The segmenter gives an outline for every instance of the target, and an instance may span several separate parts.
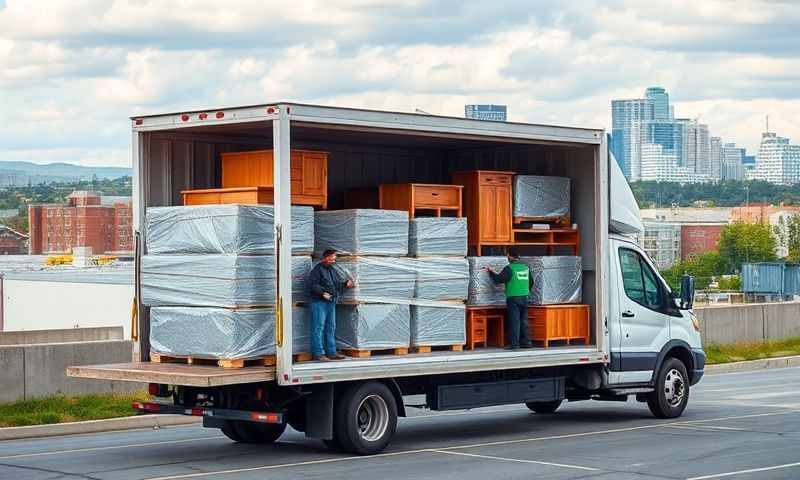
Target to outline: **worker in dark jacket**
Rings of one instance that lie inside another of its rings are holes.
[[[336,348],[335,330],[336,330],[335,306],[344,289],[351,288],[355,285],[351,279],[343,278],[343,275],[335,265],[337,254],[335,250],[329,249],[324,251],[321,261],[312,269],[307,278],[307,288],[312,299],[311,306],[312,319],[311,328],[311,348],[312,358],[319,361],[340,360],[346,357],[337,353]]]
[[[496,284],[505,284],[505,290],[507,305],[507,328],[510,338],[510,344],[506,349],[531,348],[532,346],[529,332],[528,315],[528,300],[533,281],[529,266],[521,261],[516,248],[510,247],[507,255],[509,263],[499,274],[495,272],[488,266],[484,268]]]

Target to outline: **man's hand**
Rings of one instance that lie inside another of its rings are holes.
[[[323,292],[322,295],[322,297],[326,300],[330,301],[332,299],[332,295],[331,294],[327,292]]]
[[[487,272],[493,273],[495,272],[491,269],[492,268],[488,266],[484,266],[483,269],[483,270]]]
[[[348,279],[345,283],[345,287],[349,289],[349,288],[353,288],[354,284],[352,280],[350,279]]]

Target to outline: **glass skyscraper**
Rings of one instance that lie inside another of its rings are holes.
[[[655,121],[668,121],[672,120],[672,110],[669,104],[669,96],[665,89],[661,87],[656,86],[645,89],[645,98],[653,103],[653,112]]]

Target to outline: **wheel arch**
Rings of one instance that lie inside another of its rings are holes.
[[[406,412],[402,392],[398,384],[395,379],[391,378],[387,378],[380,381],[385,384],[391,392],[395,400],[396,404],[398,417],[406,417]]]
[[[685,341],[673,339],[666,343],[659,353],[657,357],[653,372],[651,379],[651,384],[654,384],[663,363],[668,358],[675,358],[682,362],[686,368],[688,374],[692,376],[694,369],[694,359],[690,345]]]

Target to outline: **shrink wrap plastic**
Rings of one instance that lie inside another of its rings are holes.
[[[414,257],[435,256],[456,256],[465,257],[467,253],[467,218],[427,217],[419,217],[410,220],[409,243],[409,255]]]
[[[274,207],[270,205],[210,205],[159,207],[147,208],[147,254],[261,254],[270,255],[274,254]],[[312,207],[304,206],[291,206],[292,251],[293,255],[309,255],[313,252],[314,230],[314,212]]]
[[[533,280],[533,287],[530,294],[529,303],[536,305],[580,303],[582,295],[582,266],[581,257],[567,256],[542,256],[540,257],[524,257],[520,259],[530,267]]]
[[[570,179],[565,177],[520,175],[515,175],[513,183],[513,217],[534,217],[553,218],[566,216],[570,215]]]
[[[406,256],[408,252],[409,225],[407,212],[403,211],[368,209],[349,209],[351,210],[319,211],[315,213],[315,256],[319,256],[327,249],[334,249],[344,255],[365,255]]]
[[[276,277],[275,256],[211,255],[144,255],[141,261],[141,288],[142,302],[149,306],[191,306],[234,307],[246,305],[270,305],[275,303],[275,285]],[[307,256],[292,257],[293,302],[307,301],[305,281],[311,267],[311,258]]]
[[[466,343],[465,310],[463,306],[456,308],[452,306],[435,307],[412,305],[410,309],[410,346],[426,346],[457,345]]]
[[[506,305],[505,289],[503,284],[495,284],[489,274],[482,269],[486,266],[488,266],[498,273],[508,264],[507,258],[498,256],[484,256],[480,257],[468,257],[469,269],[469,281],[467,305]]]
[[[438,258],[430,257],[426,258],[408,259],[416,272],[416,279],[414,293],[414,299],[431,300],[465,300],[467,296],[469,283],[469,264],[465,258]]]
[[[150,345],[153,351],[166,355],[185,356],[219,359],[246,359],[275,354],[275,323],[274,308],[260,308],[237,310],[201,307],[153,307],[151,311]],[[292,312],[292,353],[310,352],[310,313],[307,308],[293,307]]]
[[[354,287],[343,292],[341,301],[349,302],[407,303],[413,297],[416,275],[414,268],[407,258],[367,257],[339,257],[335,265],[342,278],[354,280]]]
[[[410,314],[409,305],[372,303],[374,304],[340,305],[336,306],[336,336],[338,347],[345,349],[368,350],[408,347],[410,339]]]

